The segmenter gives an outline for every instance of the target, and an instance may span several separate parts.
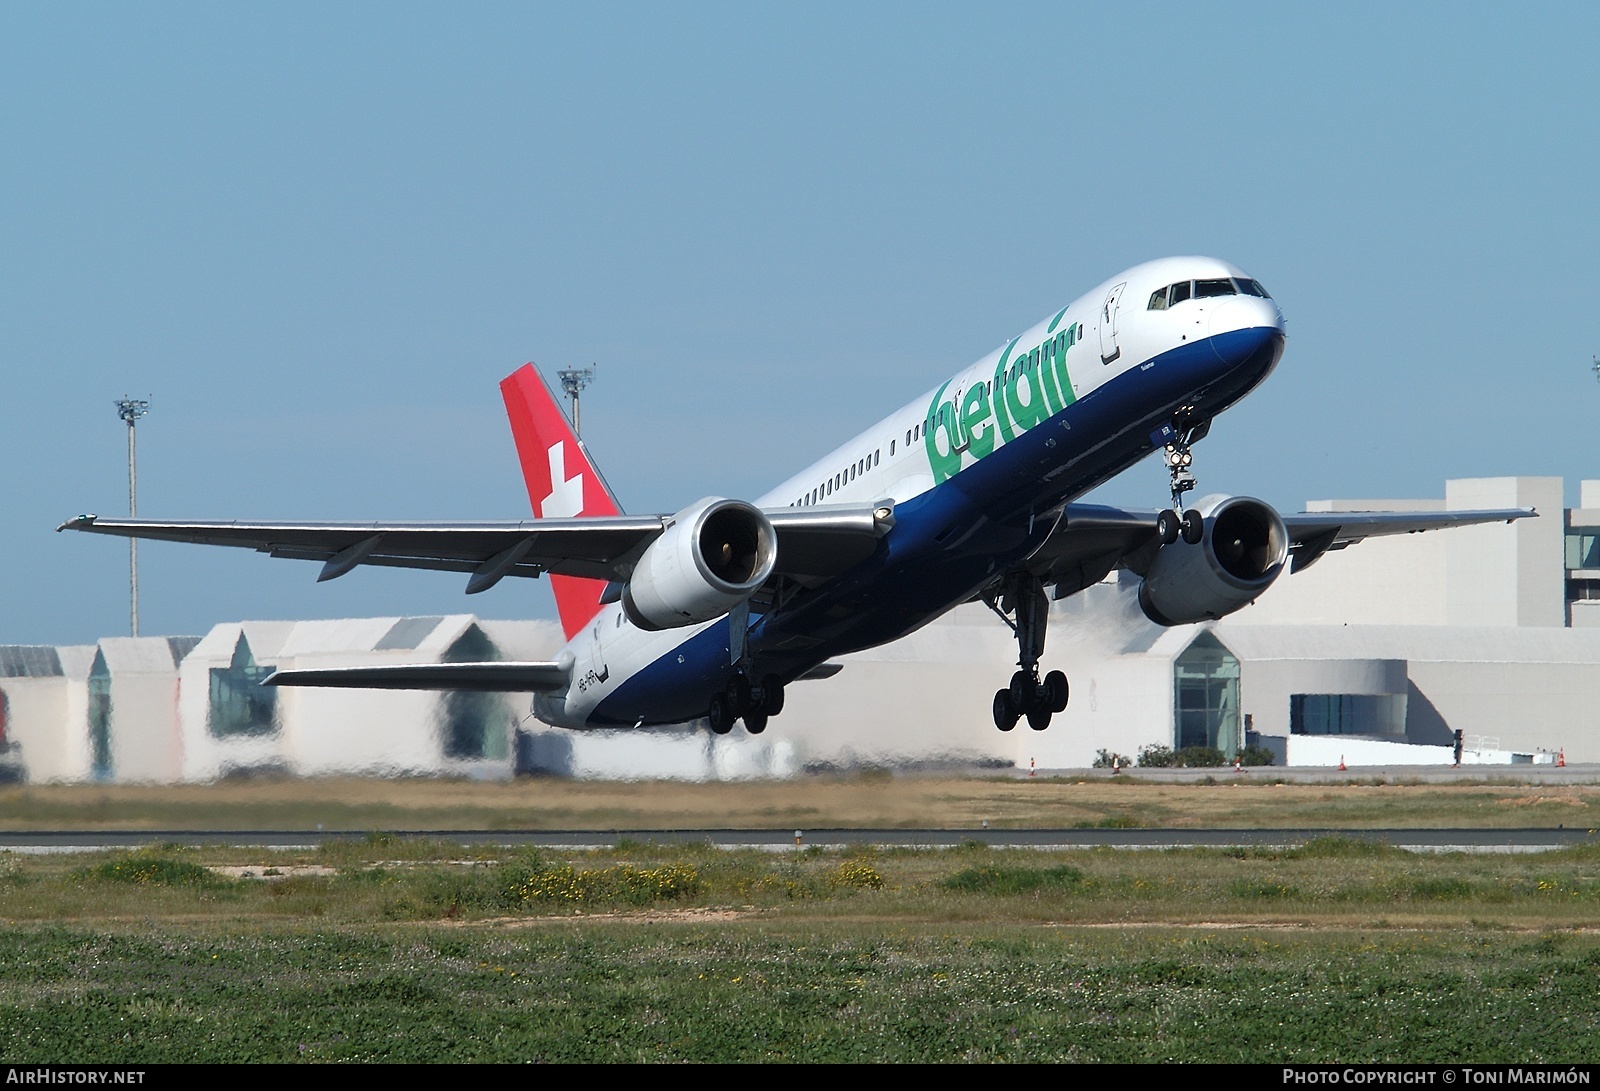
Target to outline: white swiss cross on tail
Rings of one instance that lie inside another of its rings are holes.
[[[525,365],[500,383],[533,512],[540,518],[618,515],[620,510],[575,434],[551,390],[531,364]],[[599,610],[604,581],[552,574],[549,578],[565,633],[569,639],[584,627]]]
[[[550,480],[550,489],[543,502],[537,505],[537,513],[542,518],[558,518],[573,517],[584,514],[584,474],[580,471],[568,480],[565,475],[565,442],[557,442],[548,448],[548,461]]]

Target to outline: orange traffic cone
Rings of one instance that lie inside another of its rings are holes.
[[[1564,748],[1558,750],[1558,756],[1556,764],[1557,767],[1565,767],[1564,752]]]
[[[1338,767],[1339,771],[1346,771],[1347,768],[1344,757],[1341,753],[1341,758]]]

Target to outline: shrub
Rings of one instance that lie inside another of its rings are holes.
[[[1226,757],[1220,749],[1208,746],[1191,746],[1182,748],[1173,754],[1173,764],[1179,767],[1190,768],[1201,768],[1220,767],[1226,763]]]
[[[163,856],[134,854],[127,857],[80,870],[74,873],[74,878],[141,885],[184,886],[218,885],[223,881],[204,866]]]
[[[682,864],[669,864],[653,868],[645,868],[628,865],[595,870],[578,870],[567,864],[547,865],[536,864],[506,868],[503,888],[506,901],[514,905],[538,902],[562,904],[620,902],[638,906],[693,896],[700,891],[700,880],[696,868]]]
[[[1270,749],[1257,745],[1251,745],[1245,747],[1240,753],[1241,764],[1245,766],[1269,766],[1273,764],[1275,754]]]
[[[962,893],[993,895],[1015,895],[1033,893],[1046,889],[1063,890],[1070,889],[1082,881],[1082,872],[1074,867],[1064,865],[1050,868],[1007,867],[988,867],[968,868],[947,877],[940,884],[944,889]]]
[[[869,864],[858,861],[844,861],[828,875],[828,882],[830,886],[839,888],[880,889],[884,886],[884,880],[876,868]]]
[[[1174,761],[1174,752],[1171,747],[1159,744],[1151,744],[1141,748],[1139,752],[1137,762],[1139,766],[1157,768],[1173,766]]]

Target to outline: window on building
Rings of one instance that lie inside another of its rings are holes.
[[[1583,569],[1600,569],[1600,527],[1572,527],[1565,534],[1565,565],[1568,570]]]
[[[1600,601],[1600,580],[1578,579],[1568,579],[1566,584],[1567,593],[1566,597],[1568,602],[1592,601]]]
[[[443,756],[454,759],[505,759],[509,753],[509,717],[504,700],[498,693],[447,691],[441,702],[441,739]],[[472,625],[445,651],[443,662],[492,662],[500,659],[499,651],[477,625]]]
[[[88,724],[91,747],[91,774],[96,779],[108,779],[114,774],[111,743],[112,714],[111,679],[103,651],[97,651],[88,681]]]
[[[1403,738],[1405,734],[1405,695],[1331,694],[1292,694],[1290,698],[1290,734],[1307,735],[1350,735]]]
[[[270,735],[277,731],[276,710],[277,689],[259,684],[271,673],[273,668],[256,664],[245,635],[241,631],[229,667],[210,669],[210,702],[208,714],[208,730],[215,738],[254,737]]]
[[[1210,746],[1220,750],[1231,759],[1241,746],[1239,723],[1239,661],[1211,632],[1204,632],[1174,661],[1175,747]]]

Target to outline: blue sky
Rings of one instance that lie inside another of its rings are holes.
[[[1293,510],[1309,497],[1441,496],[1446,477],[1529,474],[1597,478],[1597,185],[1600,163],[1593,53],[1600,17],[1593,5],[1005,5],[997,15],[970,5],[166,5],[0,6],[0,358],[8,411],[0,421],[0,643],[86,642],[127,632],[126,546],[52,531],[68,515],[126,512],[126,433],[112,405],[124,393],[154,402],[139,434],[141,515],[180,518],[521,518],[528,508],[495,384],[526,359],[554,368],[599,363],[584,411],[585,437],[628,510],[673,510],[705,494],[752,496],[1123,267],[1167,253],[1208,253],[1239,263],[1268,286],[1289,316],[1290,349],[1272,380],[1218,422],[1196,453],[1202,490],[1251,493]],[[220,620],[472,611],[495,618],[552,614],[543,583],[515,580],[468,599],[457,575],[368,571],[316,586],[315,565],[156,542],[141,547],[142,631],[199,634]],[[1109,502],[1160,505],[1166,475],[1151,461],[1098,492]]]

